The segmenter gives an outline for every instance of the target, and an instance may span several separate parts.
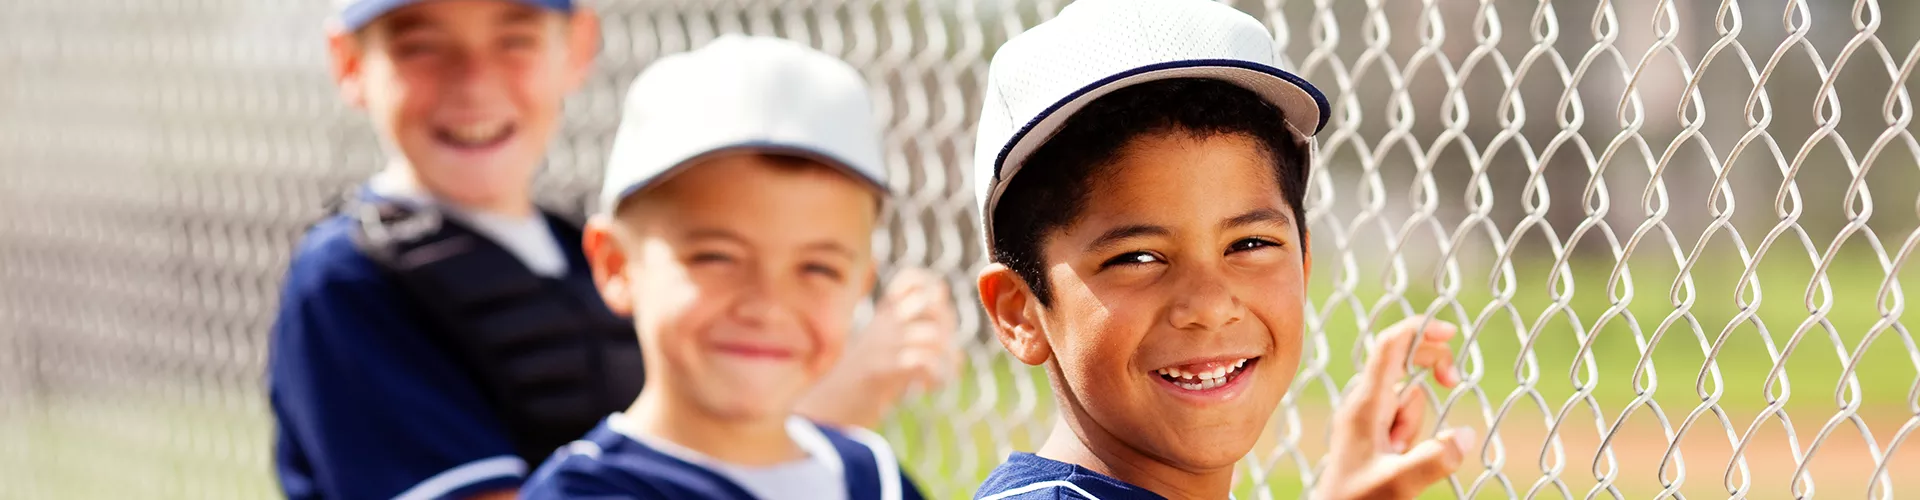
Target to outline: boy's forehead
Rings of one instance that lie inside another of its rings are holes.
[[[1268,154],[1254,139],[1236,134],[1198,135],[1183,131],[1164,131],[1144,134],[1129,141],[1114,158],[1107,161],[1082,181],[1090,195],[1085,198],[1085,208],[1075,222],[1103,221],[1182,220],[1190,217],[1166,218],[1169,214],[1163,205],[1173,199],[1201,199],[1214,201],[1203,206],[1219,209],[1220,224],[1250,214],[1275,214],[1279,217],[1254,217],[1252,221],[1291,224],[1291,217]]]
[[[638,191],[620,205],[619,214],[653,212],[654,218],[700,224],[735,219],[754,221],[772,220],[784,216],[802,216],[809,222],[786,228],[789,232],[802,233],[856,223],[868,233],[877,224],[883,193],[870,183],[838,166],[815,159],[786,155],[742,153],[718,155],[688,164],[649,187]],[[786,204],[810,199],[804,192],[832,199],[832,203],[809,203],[808,209],[798,210]],[[840,203],[857,200],[867,201],[863,203]]]

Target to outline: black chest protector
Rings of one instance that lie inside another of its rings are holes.
[[[560,280],[537,275],[501,245],[432,209],[417,209],[376,201],[348,201],[342,211],[360,222],[353,238],[357,247],[396,278],[419,311],[436,343],[445,348],[470,375],[509,432],[517,453],[533,468],[557,448],[583,436],[608,414],[625,409],[637,396],[645,378],[637,338],[631,322],[614,315],[601,300],[578,247],[581,236],[578,225],[542,211],[568,257],[568,272]]]

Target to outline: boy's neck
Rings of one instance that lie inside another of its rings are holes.
[[[1074,425],[1065,414],[1059,417],[1049,437],[1036,454],[1042,457],[1083,467],[1155,493],[1172,500],[1221,500],[1230,498],[1233,478],[1231,466],[1212,471],[1196,472],[1181,469],[1164,463],[1139,451],[1108,433],[1096,424]]]
[[[419,179],[413,168],[404,160],[394,160],[383,170],[375,174],[372,181],[375,186],[408,194],[428,198],[434,202],[451,206],[462,211],[495,215],[512,218],[525,218],[534,216],[537,211],[529,194],[524,193],[520,196],[510,196],[486,200],[458,200],[432,192]],[[376,192],[382,191],[377,187]]]
[[[755,419],[728,418],[703,411],[692,401],[674,397],[654,388],[665,382],[650,377],[648,386],[624,414],[635,430],[734,465],[749,466],[771,466],[803,458],[808,455],[787,431],[787,418],[783,416]]]

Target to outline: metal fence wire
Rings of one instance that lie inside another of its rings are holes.
[[[1307,207],[1315,257],[1302,374],[1237,474],[1238,498],[1298,497],[1312,482],[1326,446],[1329,410],[1376,329],[1416,313],[1462,324],[1454,344],[1466,381],[1454,390],[1428,385],[1429,427],[1471,425],[1482,436],[1464,468],[1430,498],[1868,497],[1920,494],[1920,354],[1904,316],[1920,235],[1920,144],[1914,140],[1910,76],[1920,55],[1920,4],[1894,0],[1242,0],[1235,5],[1270,24],[1286,63],[1330,94],[1334,117],[1320,137]],[[364,180],[382,161],[366,122],[340,103],[324,69],[323,0],[0,0],[0,499],[273,497],[270,424],[262,377],[267,333],[292,245],[330,196]],[[1009,452],[1037,447],[1055,415],[1043,373],[1010,360],[984,331],[970,283],[983,259],[967,179],[972,129],[991,51],[1008,37],[1047,18],[1065,2],[1046,0],[597,0],[606,32],[597,78],[570,102],[538,189],[547,203],[579,209],[591,201],[628,82],[651,61],[733,31],[798,39],[859,66],[873,85],[899,199],[880,244],[889,269],[923,265],[946,273],[961,304],[966,366],[946,388],[915,396],[884,427],[909,470],[938,498],[963,498]]]

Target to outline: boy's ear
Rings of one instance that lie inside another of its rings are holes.
[[[877,264],[870,261],[865,267],[864,272],[864,276],[861,281],[857,282],[859,286],[857,290],[871,292],[876,291],[879,284],[878,279],[878,268]]]
[[[1011,269],[999,263],[990,263],[982,270],[978,278],[977,289],[996,337],[1013,357],[1029,365],[1040,365],[1051,359],[1051,349],[1040,322],[1041,305],[1027,284]]]
[[[595,285],[608,308],[617,315],[623,317],[632,317],[635,289],[628,271],[628,259],[618,233],[620,222],[605,214],[592,217],[584,227],[582,245]]]
[[[568,74],[567,89],[570,93],[579,90],[591,74],[594,60],[601,48],[600,20],[596,12],[585,6],[576,6],[569,19],[567,68]]]
[[[349,104],[357,108],[365,109],[365,94],[361,74],[364,51],[361,39],[336,21],[330,21],[326,28],[331,73],[342,99]]]
[[[1312,256],[1311,233],[1308,229],[1302,228],[1300,233],[1302,237],[1300,247],[1303,258],[1303,271],[1302,282],[1311,282],[1312,264]]]

